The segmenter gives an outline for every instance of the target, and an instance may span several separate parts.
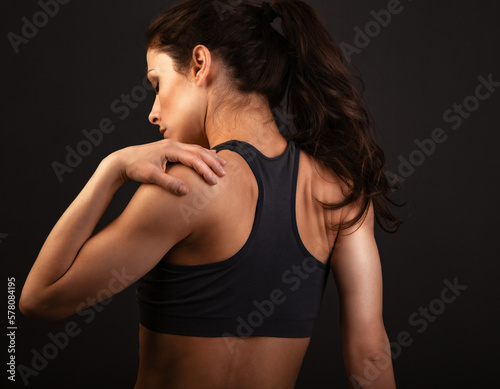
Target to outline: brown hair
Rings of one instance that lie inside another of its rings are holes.
[[[393,188],[384,173],[386,157],[376,141],[368,111],[363,107],[362,100],[364,85],[360,77],[350,72],[342,52],[332,39],[322,20],[311,6],[300,0],[276,0],[269,2],[281,21],[283,35],[270,24],[262,7],[250,1],[185,0],[159,15],[150,25],[146,34],[146,47],[166,52],[173,60],[177,71],[181,72],[191,65],[193,47],[200,45],[206,46],[226,66],[229,83],[241,93],[256,93],[266,97],[271,109],[276,108],[285,98],[287,112],[293,115],[293,130],[284,135],[298,143],[303,150],[334,171],[344,183],[348,190],[344,200],[338,203],[319,203],[327,209],[339,209],[350,204],[359,204],[359,211],[355,217],[331,228],[345,229],[352,226],[365,216],[371,201],[378,224],[387,232],[396,231],[402,222],[389,210],[389,204],[398,205],[387,196]],[[354,87],[353,78],[362,83],[360,88]]]

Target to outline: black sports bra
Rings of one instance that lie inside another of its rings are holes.
[[[319,310],[330,267],[312,256],[301,241],[296,224],[295,203],[300,147],[290,140],[284,153],[274,158],[266,157],[253,146],[243,141],[231,140],[213,147],[218,151],[228,149],[238,153],[247,161],[257,180],[259,193],[254,222],[249,238],[240,250],[233,256],[220,262],[198,265],[175,265],[161,261],[149,272],[138,281],[136,295],[140,310],[140,322],[144,327],[157,332],[205,337],[248,336],[294,337],[310,337]]]

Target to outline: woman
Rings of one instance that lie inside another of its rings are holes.
[[[380,264],[373,228],[375,218],[397,228],[399,222],[387,208],[389,185],[383,173],[384,156],[374,139],[367,114],[360,104],[360,96],[351,83],[340,52],[314,10],[300,0],[280,0],[258,6],[250,2],[186,0],[155,18],[146,33],[148,78],[157,91],[150,118],[167,140],[120,150],[103,159],[96,172],[50,233],[25,283],[20,302],[21,311],[27,316],[56,321],[88,307],[90,301],[102,301],[127,286],[114,283],[117,272],[131,283],[138,281],[137,296],[140,307],[140,366],[135,388],[293,388],[312,333],[329,270],[333,272],[340,292],[343,353],[351,387],[395,388],[388,341],[382,318],[382,282]],[[143,182],[122,214],[102,230],[91,235],[116,190],[128,179]],[[284,136],[278,129],[271,112],[286,96],[295,126]],[[281,18],[283,35],[270,25],[276,17]]]

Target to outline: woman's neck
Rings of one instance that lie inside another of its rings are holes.
[[[219,108],[218,113],[214,116],[210,110],[210,105],[205,128],[207,137],[210,147],[217,145],[229,140],[240,140],[251,144],[268,157],[273,157],[281,154],[286,147],[287,141],[281,133],[274,120],[272,112],[267,104],[262,103],[258,98],[254,96],[248,105],[238,111]]]

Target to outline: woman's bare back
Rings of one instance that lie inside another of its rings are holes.
[[[293,389],[310,338],[281,338],[259,337],[240,338],[236,337],[216,338],[186,336],[171,334],[162,334],[148,330],[140,325],[140,361],[138,379],[134,389],[235,389]]]
[[[160,333],[149,330],[140,325],[140,362],[138,379],[135,389],[179,388],[232,388],[289,389],[294,387],[310,338],[246,337],[199,337]],[[246,243],[253,225],[258,196],[258,187],[254,176],[246,161],[236,152],[224,150],[218,153],[229,162],[225,167],[229,174],[220,181],[217,195],[200,192],[195,205],[198,211],[212,213],[213,224],[198,227],[195,232],[172,248],[163,260],[171,264],[184,265],[196,265],[221,261],[231,257]],[[339,222],[339,211],[325,211],[313,198],[329,202],[342,200],[338,178],[330,171],[314,163],[313,158],[301,151],[297,184],[296,203],[297,225],[301,239],[310,253],[323,263],[327,263],[335,240],[335,234],[327,230],[327,224]],[[284,146],[264,155],[273,157],[283,152]],[[175,175],[174,166],[169,173]]]

